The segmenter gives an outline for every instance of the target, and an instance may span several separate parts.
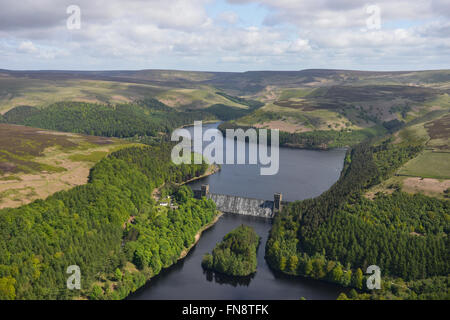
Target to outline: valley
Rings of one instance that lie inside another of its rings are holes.
[[[175,284],[190,283],[197,288],[196,298],[275,298],[263,294],[265,286],[281,293],[284,299],[383,299],[448,299],[448,252],[450,167],[449,148],[450,71],[378,72],[310,69],[301,71],[201,72],[162,70],[121,71],[0,71],[0,299],[133,299],[163,297],[169,299],[184,292]],[[202,164],[177,166],[170,161],[171,131],[201,119],[210,128],[280,129],[280,172],[274,177],[258,176],[258,166],[222,165],[220,172],[205,160]],[[288,203],[272,222],[247,221],[264,241],[251,261],[258,265],[254,277],[241,283],[210,272],[206,276],[198,269],[205,249],[210,252],[221,238],[239,225],[242,219],[219,213],[212,200],[195,198],[192,190],[209,183],[216,193],[272,200],[274,193],[282,191]],[[65,267],[74,263],[81,265],[85,278],[81,292],[65,291]],[[383,270],[383,290],[376,292],[365,287],[365,269],[373,263]],[[206,245],[203,237],[216,240]],[[219,286],[229,286],[219,295]]]

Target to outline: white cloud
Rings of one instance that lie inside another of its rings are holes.
[[[298,38],[289,45],[288,51],[291,52],[301,52],[310,51],[311,49],[309,42],[309,40],[305,39]]]
[[[226,11],[221,13],[218,15],[218,20],[221,21],[225,22],[229,24],[236,24],[239,20],[239,16],[236,12],[230,11]]]
[[[38,50],[31,41],[22,41],[19,46],[18,49],[19,52],[24,53],[32,54],[38,52]]]
[[[13,2],[0,0],[0,50],[7,53],[0,68],[17,68],[19,59],[13,59],[14,54],[28,55],[31,66],[42,69],[51,66],[67,68],[75,63],[76,68],[112,69],[123,68],[177,68],[192,69],[191,64],[197,68],[214,70],[247,69],[274,69],[280,66],[286,69],[298,69],[302,67],[340,67],[348,66],[355,69],[371,69],[374,63],[396,69],[407,69],[410,61],[431,62],[442,67],[448,67],[448,53],[450,42],[449,1],[431,1],[381,0],[374,2],[381,7],[381,30],[366,30],[366,6],[371,2],[323,0],[229,0],[233,7],[210,17],[206,8],[214,0],[170,0],[166,1],[148,0],[101,0],[97,1],[79,0],[82,21],[80,30],[66,30],[66,7],[73,2],[69,0],[43,0],[39,2],[27,0]],[[262,24],[248,27],[249,11],[240,11],[240,3],[256,2],[268,10]],[[420,68],[416,63],[408,68]]]

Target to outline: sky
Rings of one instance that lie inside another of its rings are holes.
[[[161,1],[151,0],[0,0],[0,69],[29,70],[115,70],[168,69],[210,71],[293,70],[314,68],[368,70],[411,70],[450,69],[450,0],[381,0],[374,2],[359,0],[168,0]]]

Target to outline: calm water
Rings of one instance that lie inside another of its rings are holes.
[[[182,261],[163,271],[145,286],[129,297],[129,299],[298,299],[303,296],[308,299],[334,299],[344,290],[334,285],[314,280],[289,277],[270,270],[264,258],[265,245],[271,226],[271,220],[267,219],[229,214],[225,214],[213,227],[204,232],[199,242]],[[193,189],[199,188],[201,184],[208,183],[212,192],[272,200],[274,192],[282,192],[284,200],[290,201],[315,197],[329,188],[338,178],[342,168],[345,150],[315,151],[280,148],[280,170],[276,176],[260,176],[258,165],[222,165],[222,170],[216,174],[190,184]],[[213,249],[217,242],[221,241],[223,236],[241,224],[252,226],[262,239],[258,251],[258,268],[255,277],[238,280],[203,271],[201,264],[202,256]],[[204,125],[204,128],[216,128],[217,124]]]
[[[329,188],[339,177],[343,164],[345,153],[345,149],[336,149],[328,151],[321,151],[305,150],[286,148],[280,148],[279,155],[279,172],[275,175],[270,176],[268,175],[264,176],[260,175],[260,165],[233,165],[221,164],[221,171],[204,179],[196,181],[189,185],[194,189],[200,189],[201,184],[209,184],[211,193],[216,193],[232,195],[238,195],[253,198],[268,200],[273,200],[273,194],[280,191],[283,195],[283,200],[290,201],[301,200],[318,196]],[[218,124],[209,124],[204,126],[204,130],[211,128],[217,128]],[[193,132],[192,127],[188,127],[188,131]]]

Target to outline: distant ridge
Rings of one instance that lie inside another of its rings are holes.
[[[155,69],[132,70],[88,71],[64,70],[14,70],[0,69],[0,76],[22,77],[32,79],[59,80],[68,80],[73,79],[111,81],[181,88],[193,88],[200,85],[211,85],[226,91],[231,94],[240,95],[254,94],[263,90],[268,86],[275,86],[288,88],[295,87],[314,87],[338,85],[382,84],[386,83],[404,85],[418,85],[450,81],[450,69],[440,70],[406,71],[373,71],[330,69],[307,69],[295,71],[271,71],[221,72],[191,71]]]

